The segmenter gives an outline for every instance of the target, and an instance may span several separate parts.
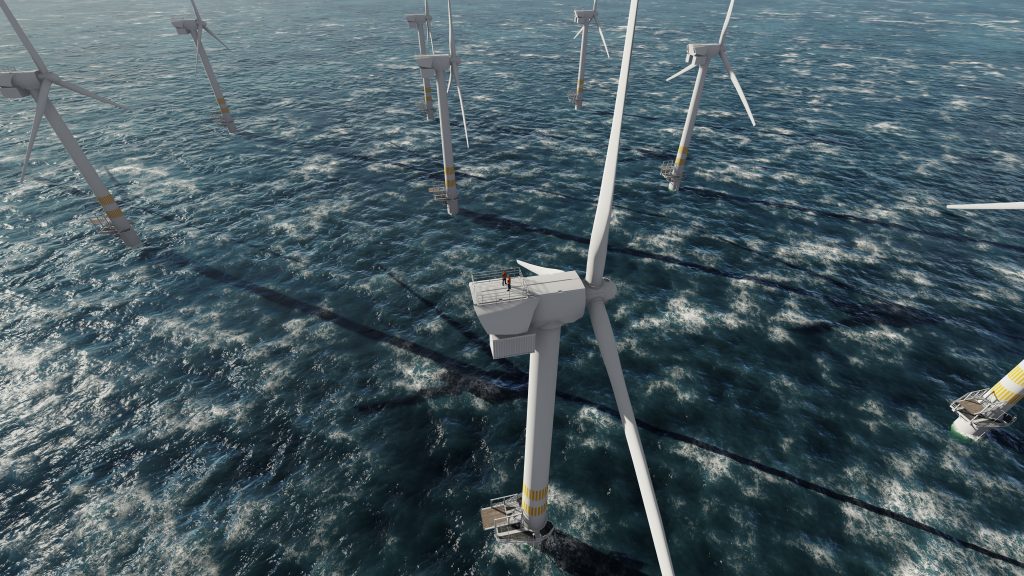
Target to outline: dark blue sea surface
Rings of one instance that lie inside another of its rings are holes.
[[[188,38],[175,35],[169,19],[189,11],[188,2],[13,0],[8,2],[53,71],[130,107],[127,113],[55,88],[54,101],[141,235],[146,249],[133,252],[88,224],[99,207],[45,121],[26,182],[17,180],[34,112],[30,98],[0,104],[0,574],[391,574],[657,573],[656,558],[610,387],[587,320],[563,329],[552,463],[550,516],[559,534],[545,550],[500,545],[480,527],[479,507],[522,486],[527,358],[492,361],[468,294],[469,273],[515,261],[583,270],[609,130],[628,2],[603,0],[599,7],[613,58],[591,45],[585,108],[575,113],[564,95],[574,87],[578,48],[571,11],[590,2],[455,0],[471,147],[455,142],[463,211],[453,219],[427,192],[442,181],[438,128],[422,116],[414,34],[402,17],[422,5],[390,0],[202,1],[203,16],[231,49],[208,47],[241,133],[228,135]],[[682,191],[670,194],[657,171],[675,153],[694,79],[663,80],[683,66],[686,42],[715,42],[727,2],[642,1],[607,266],[620,294],[609,306],[676,568],[679,574],[1019,574],[1024,556],[1024,428],[1018,424],[970,447],[951,440],[949,399],[993,383],[1024,357],[1024,213],[947,211],[945,203],[1024,200],[1024,2],[738,0],[729,37],[730,56],[759,124],[751,127],[719,61],[712,64]],[[0,27],[0,69],[32,70],[32,62],[5,21]],[[434,1],[438,49],[446,47],[443,5]]]

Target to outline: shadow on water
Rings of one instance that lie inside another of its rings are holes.
[[[1024,456],[1024,440],[1018,432],[1005,429],[999,429],[989,432],[989,437],[999,445],[1005,449],[1012,451],[1021,456]]]
[[[978,244],[1001,248],[1020,253],[1024,253],[1024,247],[1015,245],[933,230],[923,230],[903,224],[832,211],[820,208],[806,207],[792,203],[746,197],[700,187],[693,187],[685,186],[684,190],[704,197],[721,199],[736,204],[752,204],[799,212],[816,216],[823,216],[835,219],[873,225],[939,239]],[[964,218],[958,214],[950,213],[951,218]]]
[[[306,302],[215,268],[197,263],[168,249],[153,248],[142,251],[142,257],[158,262],[164,261],[184,269],[190,269],[213,281],[249,292],[286,309],[326,321],[355,334],[406,351],[436,363],[447,370],[442,386],[402,399],[357,406],[358,411],[368,412],[424,402],[427,398],[466,392],[492,403],[506,402],[527,396],[522,382],[524,374],[482,369],[411,341],[349,319],[329,309]],[[649,433],[682,442],[715,454],[832,499],[905,524],[996,560],[1024,569],[1024,563],[946,533],[906,516],[839,492],[684,434],[668,430],[638,419],[637,425]],[[604,557],[583,543],[564,537],[549,553],[557,563],[568,571],[583,574],[590,565],[582,556],[586,554]],[[572,394],[557,392],[559,400],[592,407],[617,419],[617,409]],[[514,378],[521,382],[514,386],[505,383]],[[620,560],[619,565],[630,568]]]
[[[550,557],[562,571],[568,574],[576,576],[589,576],[597,574],[612,576],[639,576],[645,573],[640,569],[644,563],[619,553],[607,553],[599,550],[555,528],[551,536],[539,546],[539,550]]]
[[[421,403],[432,397],[468,393],[491,403],[508,402],[526,395],[522,371],[485,370],[419,344],[347,318],[330,309],[306,302],[216,268],[197,263],[169,249],[153,247],[142,250],[141,258],[157,263],[166,262],[183,269],[191,269],[210,280],[246,291],[288,310],[326,321],[365,338],[403,350],[434,362],[446,370],[441,386],[405,398],[357,406],[358,411],[371,412]],[[1024,563],[954,536],[904,515],[839,492],[687,435],[662,428],[641,420],[636,420],[637,425],[649,433],[688,444],[702,450],[713,453],[831,499],[907,525],[998,561],[1024,569]],[[560,567],[573,574],[589,574],[593,558],[616,559],[612,563],[628,574],[638,572],[616,557],[594,550],[584,543],[566,536],[558,540],[547,552]],[[713,268],[635,249],[609,247],[610,251],[663,261],[725,277],[749,281],[806,296],[819,296],[815,292],[775,281]],[[588,243],[586,238],[515,222],[500,217],[463,210],[468,217],[491,226],[542,233],[577,242]],[[556,396],[561,400],[594,408],[617,419],[619,413],[615,408],[559,391]],[[1014,436],[1000,432],[994,437],[998,444],[1024,454],[1024,443]],[[887,312],[865,312],[864,322],[887,318]],[[416,297],[436,311],[437,304],[413,292]],[[464,335],[470,331],[452,318],[453,325]],[[895,310],[890,320],[900,320],[900,310]],[[520,382],[514,385],[506,384],[512,378]]]
[[[768,278],[716,268],[703,264],[625,246],[609,246],[607,251],[666,263],[732,280],[747,281],[769,288],[823,301],[847,315],[839,324],[854,327],[882,324],[900,327],[934,323],[943,319],[931,313],[890,302],[878,301],[877,297],[870,296],[875,302],[869,306]],[[512,220],[497,215],[480,213],[464,208],[459,213],[477,222],[493,228],[521,232],[531,232],[589,245],[589,238]]]

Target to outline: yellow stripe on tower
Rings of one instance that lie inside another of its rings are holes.
[[[112,219],[121,218],[124,216],[122,211],[120,209],[115,207],[114,209],[106,212],[107,217]]]
[[[225,98],[218,97],[217,100],[218,104],[223,105],[221,106],[226,105],[226,102]]]
[[[1024,368],[1018,365],[1005,376],[1008,378],[1020,387],[1024,387]]]
[[[97,201],[103,206],[105,207],[113,205],[116,205],[114,198],[109,194],[103,196],[97,197]]]

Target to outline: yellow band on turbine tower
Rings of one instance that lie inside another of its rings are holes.
[[[998,400],[1006,403],[1008,407],[1012,406],[1019,402],[1024,396],[1024,361],[1022,361],[988,391]]]
[[[538,516],[545,513],[547,509],[547,505],[548,485],[541,489],[532,489],[524,484],[523,489],[521,507],[524,512],[529,516]]]

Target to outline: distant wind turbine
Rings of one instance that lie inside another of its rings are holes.
[[[419,51],[419,55],[434,54],[434,47],[431,26],[432,18],[430,14],[428,0],[424,0],[424,13],[405,15],[410,28],[414,28],[417,30]],[[424,101],[424,106],[427,118],[431,121],[435,119],[433,100],[431,92],[431,84],[424,74],[422,78]],[[428,54],[427,47],[428,41],[430,46],[430,50]]]
[[[597,17],[597,0],[594,0],[592,10],[574,10],[575,22],[582,27],[573,38],[582,36],[581,42],[577,84],[575,91],[569,93],[569,99],[576,110],[582,109],[583,103],[583,96],[585,80],[586,48],[591,22],[597,26],[607,57],[610,58],[610,53],[601,27]]]
[[[518,264],[537,275],[524,279],[517,275],[474,278],[469,286],[476,314],[490,337],[492,356],[497,359],[530,353],[523,487],[521,493],[496,499],[480,512],[485,529],[494,529],[498,540],[515,542],[540,543],[554,532],[553,524],[548,521],[549,475],[561,327],[578,320],[588,312],[615,398],[641,494],[662,574],[673,574],[671,557],[624,377],[622,367],[606,305],[616,294],[616,286],[603,276],[607,253],[620,140],[639,0],[631,0],[624,50],[601,187],[590,240],[585,280],[576,272],[542,267],[522,262]]]
[[[213,32],[202,18],[194,0],[190,0],[195,14],[195,19],[172,19],[172,24],[179,35],[190,34],[196,46],[197,64],[201,60],[217,101],[223,122],[231,133],[235,133],[237,129],[222,91],[202,42],[202,36],[204,31],[226,48],[229,47]]]
[[[416,60],[426,82],[435,81],[437,85],[439,121],[442,145],[442,153],[444,172],[444,186],[429,188],[435,199],[445,203],[449,214],[454,216],[459,212],[459,195],[456,184],[456,172],[453,155],[451,128],[449,123],[448,92],[454,83],[458,96],[467,147],[469,146],[469,139],[462,93],[459,81],[458,70],[461,61],[456,52],[456,39],[451,6],[451,0],[448,0],[449,54],[422,54],[417,56]],[[447,73],[449,79],[444,79]]]
[[[689,149],[688,148],[695,124],[704,83],[708,70],[710,60],[716,56],[720,57],[753,126],[757,125],[736,75],[727,59],[725,40],[735,1],[731,0],[718,43],[714,44],[688,44],[686,60],[687,66],[666,80],[670,81],[697,67],[697,75],[677,155],[674,162],[664,164],[661,168],[661,173],[669,182],[669,191],[678,191]]]
[[[124,107],[65,80],[49,70],[4,0],[0,0],[0,8],[11,24],[15,32],[38,68],[35,72],[0,73],[0,94],[7,98],[19,98],[31,96],[37,103],[31,134],[21,173],[22,181],[27,171],[43,115],[44,116],[95,195],[103,210],[104,216],[100,222],[102,229],[117,234],[128,247],[141,247],[141,241],[136,232],[85,155],[49,97],[51,86],[56,85],[85,96],[119,108]]]

